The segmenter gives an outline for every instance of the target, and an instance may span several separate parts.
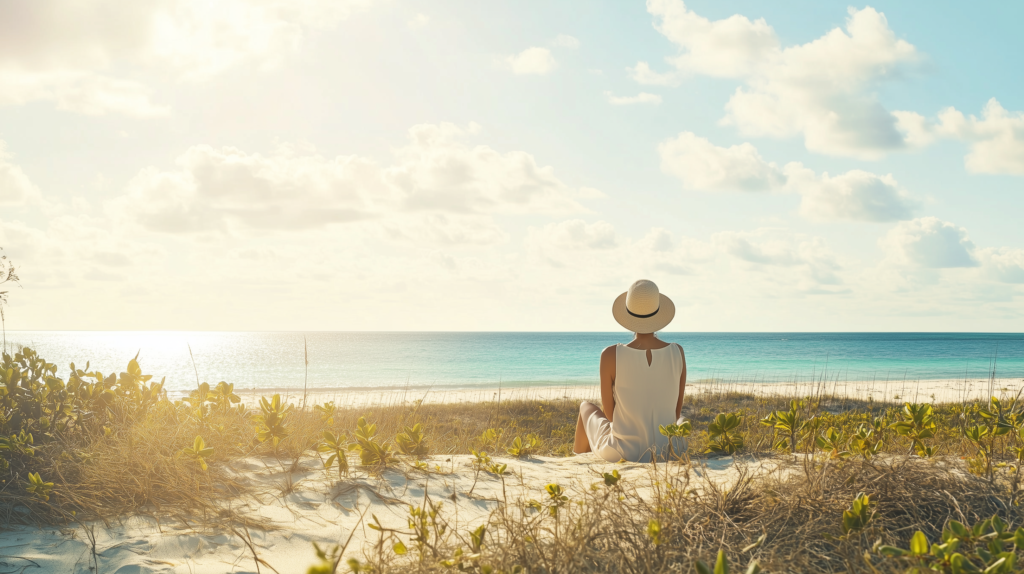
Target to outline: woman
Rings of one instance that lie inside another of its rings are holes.
[[[613,317],[621,326],[635,333],[633,341],[608,347],[602,352],[600,366],[602,409],[587,401],[581,403],[573,451],[578,454],[592,452],[610,462],[626,461],[649,462],[653,452],[659,454],[667,450],[669,439],[659,432],[659,426],[683,422],[680,417],[686,379],[686,363],[682,347],[659,340],[654,333],[671,323],[675,312],[674,304],[650,280],[638,280],[614,301],[612,311]],[[675,452],[681,452],[685,444],[673,444]]]

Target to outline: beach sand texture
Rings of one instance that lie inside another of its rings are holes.
[[[232,532],[203,526],[198,516],[192,524],[158,523],[149,516],[131,516],[107,525],[97,522],[85,525],[93,529],[98,571],[122,574],[135,573],[217,574],[257,572],[252,552],[243,537],[249,536],[258,556],[281,574],[303,574],[315,560],[312,543],[335,544],[352,537],[345,556],[357,556],[378,537],[367,525],[375,515],[386,528],[407,529],[409,505],[423,506],[425,496],[442,505],[442,514],[462,534],[487,521],[490,514],[504,501],[514,504],[545,497],[544,486],[556,482],[573,497],[597,482],[602,484],[602,473],[618,469],[626,491],[650,500],[655,481],[677,480],[689,471],[692,483],[727,485],[736,480],[742,469],[763,474],[793,471],[774,458],[763,462],[747,457],[710,459],[700,464],[653,465],[634,463],[607,463],[589,454],[567,458],[533,457],[524,460],[496,457],[492,460],[509,465],[503,480],[492,474],[474,471],[471,455],[426,457],[431,473],[413,469],[389,470],[377,478],[355,470],[350,477],[340,481],[336,470],[326,473],[319,458],[302,458],[296,470],[289,472],[271,458],[249,458],[230,465],[236,479],[251,484],[258,495],[224,502],[254,525],[246,531]],[[93,563],[93,547],[85,527],[46,528],[20,527],[0,533],[3,572],[89,573]],[[261,572],[272,571],[264,565]]]

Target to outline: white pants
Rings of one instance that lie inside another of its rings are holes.
[[[619,462],[624,460],[616,444],[616,439],[612,431],[612,422],[599,410],[594,410],[584,422],[584,427],[592,452],[608,462]],[[685,452],[688,447],[687,441],[682,438],[675,438],[673,442],[673,449],[676,454]],[[685,421],[685,417],[680,417],[675,424],[681,424]],[[645,462],[649,460],[649,454],[644,456]]]

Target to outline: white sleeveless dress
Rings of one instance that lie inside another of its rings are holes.
[[[646,351],[619,344],[616,348],[616,370],[613,391],[615,403],[612,422],[601,414],[595,413],[584,423],[592,452],[610,462],[617,462],[622,459],[637,462],[649,462],[652,451],[661,454],[667,450],[669,439],[660,433],[659,426],[682,422],[682,418],[676,420],[675,409],[679,395],[679,382],[683,367],[682,349],[676,343],[652,351],[652,362],[648,365]],[[686,445],[678,440],[673,449],[678,453]]]

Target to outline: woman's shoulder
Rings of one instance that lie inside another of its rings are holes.
[[[615,344],[616,345],[611,345],[602,350],[601,356],[603,357],[610,356],[614,356],[619,345]]]

